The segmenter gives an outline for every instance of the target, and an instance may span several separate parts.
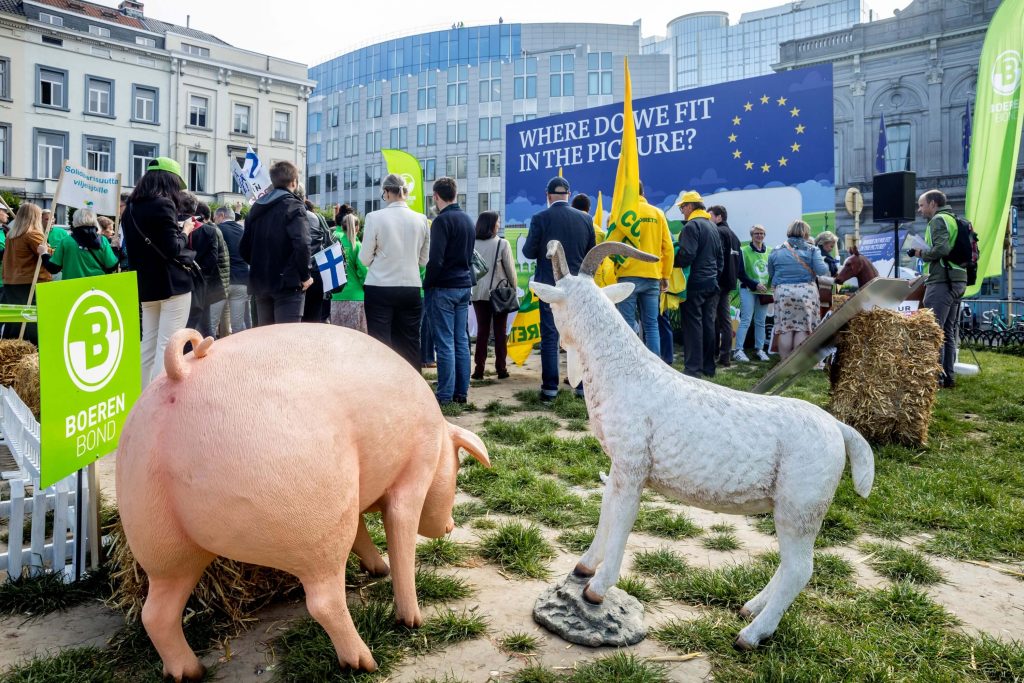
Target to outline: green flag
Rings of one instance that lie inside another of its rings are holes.
[[[390,149],[383,149],[382,153],[388,173],[392,173],[404,178],[409,189],[408,204],[411,209],[419,213],[425,213],[425,200],[423,186],[423,176],[422,169],[417,159],[408,153],[400,150]]]
[[[996,11],[987,30],[978,70],[978,91],[974,114],[966,196],[966,216],[973,222],[979,238],[978,282],[967,289],[966,296],[977,294],[984,278],[1002,274],[1002,249],[1021,139],[1022,121],[1020,114],[1022,55],[1024,48],[1024,0],[1005,0]]]

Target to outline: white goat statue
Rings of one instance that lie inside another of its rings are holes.
[[[823,409],[799,399],[749,394],[686,376],[671,368],[647,349],[613,305],[632,293],[633,284],[621,283],[599,289],[592,277],[603,258],[616,254],[653,262],[658,258],[618,242],[600,243],[587,254],[576,277],[569,274],[561,244],[551,240],[547,253],[552,262],[557,285],[531,284],[538,298],[549,304],[568,358],[571,385],[583,381],[591,426],[612,462],[602,501],[599,523],[592,543],[573,570],[577,576],[590,577],[582,596],[591,603],[601,603],[607,590],[617,583],[628,535],[636,519],[644,486],[687,504],[718,512],[747,515],[773,511],[781,558],[780,565],[766,587],[742,607],[741,615],[755,619],[741,631],[734,645],[741,649],[753,649],[776,630],[782,615],[811,578],[814,542],[849,458],[856,492],[866,498],[874,478],[874,458],[870,446],[857,431],[834,418]]]

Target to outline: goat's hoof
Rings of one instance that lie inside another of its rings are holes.
[[[745,606],[739,610],[739,615],[741,618],[749,620],[754,616],[753,612]]]
[[[604,600],[604,596],[597,595],[597,594],[591,591],[589,584],[585,588],[583,592],[583,597],[585,601],[591,604],[598,605],[602,604]]]
[[[751,644],[744,639],[742,635],[737,637],[733,644],[734,649],[741,652],[749,652],[755,650],[757,646],[756,644]]]
[[[587,567],[581,563],[578,563],[574,568],[573,575],[580,578],[589,578],[595,575],[595,571]]]

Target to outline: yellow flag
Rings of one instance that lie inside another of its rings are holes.
[[[601,239],[597,240],[600,242],[603,238],[604,229],[603,228],[603,215],[602,194],[599,190],[593,223],[594,227],[601,233]]]
[[[532,291],[528,290],[520,309],[515,318],[508,338],[507,347],[508,357],[512,359],[517,365],[522,366],[526,361],[535,345],[540,339],[540,325],[539,304]]]
[[[635,122],[632,107],[631,81],[628,66],[628,58],[624,63],[624,76],[625,90],[621,152],[618,164],[606,240],[616,240],[638,248],[639,227],[638,222],[640,174]],[[616,263],[621,264],[623,257],[613,257]]]

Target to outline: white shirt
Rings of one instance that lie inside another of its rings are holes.
[[[421,287],[419,268],[427,263],[429,255],[429,225],[426,217],[411,210],[404,200],[391,202],[386,208],[366,214],[363,239],[359,259],[368,269],[365,285],[395,287]]]

